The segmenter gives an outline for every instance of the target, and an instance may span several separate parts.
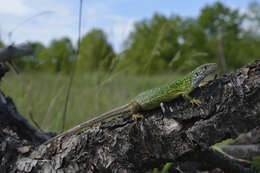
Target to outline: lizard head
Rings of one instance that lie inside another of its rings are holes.
[[[215,72],[217,65],[216,63],[206,63],[208,64],[204,64],[198,67],[190,73],[192,74],[191,81],[192,85],[194,88],[198,87],[201,82],[210,74],[214,72]]]

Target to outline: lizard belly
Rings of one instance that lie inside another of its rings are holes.
[[[175,90],[169,90],[166,88],[156,88],[149,90],[142,93],[138,95],[135,99],[135,100],[140,106],[142,110],[150,110],[156,108],[160,106],[160,103],[169,101],[173,99],[178,97],[180,95],[181,91],[182,90],[177,89]]]

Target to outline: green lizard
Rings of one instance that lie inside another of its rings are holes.
[[[208,63],[198,67],[182,79],[175,81],[169,83],[165,85],[145,91],[135,97],[131,102],[120,107],[114,109],[88,121],[82,123],[75,127],[52,138],[45,142],[44,144],[47,144],[61,137],[71,135],[75,133],[84,128],[88,127],[112,117],[126,113],[132,114],[136,114],[140,111],[150,110],[160,106],[160,103],[167,102],[180,96],[183,96],[183,98],[187,99],[193,104],[201,105],[200,101],[196,99],[192,99],[189,95],[189,93],[199,86],[199,85],[207,76],[215,71],[217,66],[215,63]]]

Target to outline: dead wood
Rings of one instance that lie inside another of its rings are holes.
[[[253,157],[259,157],[260,155],[260,128],[258,127],[247,133],[241,136],[232,143],[233,144],[219,146],[224,152],[236,158],[242,159],[246,160],[251,161],[255,158]]]
[[[31,151],[32,146],[38,145],[45,141],[53,135],[53,133],[41,133],[28,122],[17,110],[15,105],[10,97],[6,97],[3,92],[0,91],[0,142],[0,160],[1,158],[0,167],[0,172],[3,173],[7,172],[11,172],[15,166],[15,164],[19,156],[22,155],[24,156]],[[12,45],[5,48],[0,48],[0,80],[10,69],[5,65],[5,61],[10,61],[11,59],[20,57],[31,53],[31,47],[27,44],[23,44],[19,45]]]
[[[191,96],[201,100],[204,103],[199,107],[193,106],[187,101],[180,97],[168,103],[164,103],[165,113],[163,114],[160,108],[150,111],[142,112],[146,118],[137,121],[133,121],[130,115],[125,115],[95,127],[87,129],[78,134],[55,141],[47,146],[43,145],[32,149],[28,152],[24,153],[15,153],[17,158],[13,160],[12,167],[7,171],[20,172],[127,172],[151,172],[152,168],[157,167],[161,167],[167,162],[173,162],[175,166],[171,169],[176,172],[181,171],[181,164],[190,162],[196,165],[197,172],[207,169],[214,169],[219,168],[225,171],[234,172],[238,170],[241,172],[255,172],[245,165],[238,165],[234,163],[224,165],[221,163],[227,163],[210,150],[212,145],[228,138],[235,138],[242,133],[246,133],[260,125],[260,61],[256,61],[239,69],[235,72],[226,74],[210,82],[205,86],[195,89]],[[13,133],[18,135],[18,131],[14,129]],[[213,158],[219,158],[215,163]],[[5,146],[10,145],[7,142]]]
[[[17,58],[24,56],[29,55],[33,53],[33,51],[32,47],[28,44],[21,44],[17,45],[11,45],[7,47],[3,48],[0,48],[0,62],[2,62],[7,61],[12,59]]]
[[[18,75],[19,73],[19,72],[16,66],[12,61],[13,59],[21,57],[32,54],[33,53],[33,49],[31,45],[23,43],[24,44],[14,45],[14,44],[4,48],[0,48],[0,66],[1,70],[0,77],[1,79],[8,70],[9,72],[9,69],[7,65],[4,63],[8,62],[9,64]]]

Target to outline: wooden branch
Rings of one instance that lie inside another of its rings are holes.
[[[246,145],[224,145],[219,147],[226,153],[233,156],[234,157],[246,160],[250,160],[252,161],[254,157],[259,156],[260,156],[260,145],[258,144],[250,144]]]
[[[200,169],[203,170],[211,170],[217,167],[221,169],[223,171],[227,173],[255,173],[255,171],[251,169],[250,168],[250,164],[246,163],[242,163],[239,161],[226,156],[217,151],[213,149],[209,148],[209,149],[196,154],[196,161],[199,162],[200,162]],[[248,166],[246,167],[242,166],[244,165]]]
[[[28,122],[23,116],[18,113],[14,104],[11,98],[5,96],[1,91],[0,94],[0,149],[0,154],[1,158],[0,165],[0,172],[10,172],[14,167],[18,157],[28,153],[32,150],[33,146],[38,145],[43,142],[49,138],[54,135],[51,133],[41,133]]]
[[[33,53],[33,51],[32,47],[28,44],[20,44],[18,45],[11,45],[7,47],[3,48],[0,48],[0,62],[4,62],[12,59],[17,58],[24,56],[29,55]]]
[[[254,157],[260,156],[260,127],[258,127],[240,137],[234,141],[235,142],[229,145],[222,145],[218,147],[223,150],[226,153],[236,158],[252,161]]]
[[[18,45],[11,45],[5,48],[0,48],[0,77],[1,79],[8,70],[9,72],[9,68],[6,66],[5,62],[8,62],[15,72],[18,74],[19,72],[17,68],[13,62],[12,61],[13,59],[28,55],[32,54],[33,52],[33,51],[32,47],[28,44],[20,44]]]
[[[107,122],[95,127],[87,129],[77,134],[70,137],[66,137],[47,145],[42,145],[37,148],[32,149],[30,154],[19,154],[19,157],[8,171],[29,172],[122,172],[130,173],[133,172],[145,172],[150,171],[155,167],[160,167],[167,162],[171,161],[175,163],[184,158],[188,155],[193,156],[208,150],[214,144],[231,137],[236,138],[240,133],[245,133],[259,126],[260,122],[260,61],[255,61],[240,69],[233,73],[226,74],[191,93],[191,96],[204,102],[200,107],[192,106],[192,104],[180,97],[164,105],[166,111],[164,116],[160,108],[152,111],[141,112],[146,117],[137,122],[133,121],[130,115],[125,115]],[[248,168],[243,168],[239,170],[253,171]],[[205,157],[204,163],[207,162],[207,157]],[[215,165],[217,169],[219,165]]]
[[[217,171],[223,173],[223,172],[232,173],[255,173],[255,171],[250,168],[250,164],[246,162],[246,163],[232,158],[219,152],[212,148],[208,148],[199,152],[188,154],[181,156],[177,161],[173,162],[174,166],[180,170],[180,172],[190,173],[197,172],[216,172],[216,171],[211,171],[217,169],[221,171]]]
[[[254,144],[260,144],[260,127],[259,127],[257,128],[256,128],[245,134],[241,136],[237,139],[235,141],[233,144],[236,145]]]

